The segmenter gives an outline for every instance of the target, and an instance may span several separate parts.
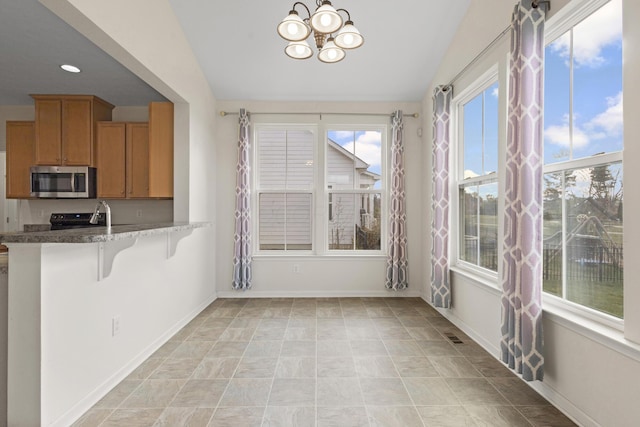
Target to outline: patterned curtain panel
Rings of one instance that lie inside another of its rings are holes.
[[[237,166],[236,189],[235,227],[234,246],[234,265],[233,288],[237,290],[247,290],[251,288],[251,264],[252,260],[251,247],[251,220],[250,197],[250,166],[249,115],[245,110],[241,108],[239,118],[238,160]]]
[[[434,137],[432,161],[432,241],[431,260],[432,264],[431,287],[431,300],[435,307],[449,308],[451,303],[451,293],[449,279],[448,241],[449,237],[449,159],[450,134],[449,127],[451,102],[453,95],[453,89],[449,86],[440,86],[435,89],[433,98],[434,110],[433,123]]]
[[[408,288],[408,268],[406,222],[405,199],[404,147],[403,142],[403,116],[402,111],[398,110],[392,114],[391,168],[389,237],[386,282],[386,288],[394,290],[402,290]]]
[[[543,4],[534,9],[531,0],[521,0],[514,10],[512,20],[506,172],[503,267],[502,278],[503,291],[502,302],[502,337],[501,344],[502,360],[528,381],[543,380],[543,346],[541,296],[542,290],[542,218],[543,148],[543,103],[544,25],[545,12]]]

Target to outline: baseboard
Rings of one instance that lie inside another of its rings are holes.
[[[574,405],[555,390],[543,382],[535,381],[527,384],[573,421],[580,426],[585,427],[601,427],[601,425],[599,424],[588,415]]]
[[[543,397],[574,422],[583,427],[602,427],[585,413],[574,405],[567,399],[543,382],[539,381],[534,381],[525,383]],[[501,363],[500,356],[500,349],[476,333],[471,327],[456,316],[452,314],[450,310],[434,307],[440,314],[461,330]],[[432,305],[428,298],[422,296],[423,300]]]
[[[190,312],[177,322],[162,335],[150,344],[120,369],[113,374],[110,378],[101,384],[59,418],[50,425],[55,427],[69,426],[76,421],[87,411],[101,399],[118,384],[129,375],[143,362],[169,340],[172,336],[186,325],[192,320],[210,304],[217,299],[217,295],[214,293],[204,302]]]
[[[314,290],[296,291],[288,290],[258,291],[254,290],[242,291],[229,290],[227,291],[217,291],[218,298],[322,298],[375,297],[422,297],[418,291],[397,291],[385,290],[351,291],[347,290],[343,291],[332,291]]]

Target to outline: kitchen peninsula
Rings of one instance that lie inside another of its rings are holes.
[[[177,222],[157,224],[113,225],[109,233],[106,227],[83,228],[68,230],[25,232],[0,234],[0,241],[9,248],[8,301],[8,425],[69,425],[76,417],[94,404],[203,309],[215,298],[215,288],[206,286],[208,279],[196,265],[211,259],[212,254],[206,254],[196,249],[211,238],[212,224],[207,222]]]

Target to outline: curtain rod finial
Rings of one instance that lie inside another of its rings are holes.
[[[221,117],[224,117],[228,114],[224,111],[220,111],[219,113]]]

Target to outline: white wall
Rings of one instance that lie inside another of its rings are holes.
[[[407,216],[409,267],[409,290],[399,293],[390,293],[384,288],[386,259],[382,257],[322,257],[308,256],[286,257],[254,257],[253,289],[245,293],[236,293],[231,289],[234,241],[235,177],[237,158],[238,121],[236,114],[223,117],[217,116],[216,122],[218,146],[217,198],[218,202],[217,217],[218,230],[217,247],[217,270],[218,296],[254,297],[261,296],[350,296],[381,295],[404,296],[422,294],[422,276],[420,231],[422,225],[420,196],[422,188],[422,138],[418,136],[418,129],[421,125],[420,119],[405,117],[404,123],[407,199]],[[393,109],[401,109],[405,114],[420,113],[420,103],[344,103],[220,101],[217,108],[234,113],[245,107],[248,112],[320,112],[327,114],[333,112],[392,114]],[[299,268],[299,273],[294,272],[294,264]]]
[[[543,318],[545,339],[545,380],[531,385],[566,413],[585,426],[635,426],[640,418],[640,408],[637,404],[637,398],[640,394],[640,346],[631,342],[640,339],[640,315],[637,308],[640,303],[640,289],[637,282],[640,275],[640,264],[629,262],[625,267],[625,334],[591,324],[545,305]],[[424,129],[431,129],[432,102],[431,96],[436,85],[448,83],[461,70],[508,25],[514,2],[509,0],[473,1],[423,101]],[[500,335],[500,293],[499,289],[452,271],[453,308],[443,313],[497,357]],[[640,171],[627,165],[640,157],[640,147],[634,143],[640,136],[640,124],[635,117],[640,109],[640,82],[635,78],[640,70],[640,29],[636,24],[640,16],[640,4],[633,0],[624,0],[624,64],[625,164],[625,182],[638,182]],[[477,64],[455,82],[454,93],[479,76],[485,67],[499,61],[507,61],[508,36]],[[633,260],[640,256],[640,248],[635,244],[640,238],[640,227],[636,222],[626,221],[624,233],[625,258]],[[631,190],[625,193],[625,218],[634,218],[640,210],[640,194]],[[423,227],[424,263],[430,263],[430,220],[426,220]],[[423,152],[424,182],[431,183],[431,150]],[[423,217],[430,218],[431,186],[427,185],[423,193]],[[583,0],[554,0],[549,19],[565,5]],[[425,287],[430,279],[429,269],[425,275]]]

